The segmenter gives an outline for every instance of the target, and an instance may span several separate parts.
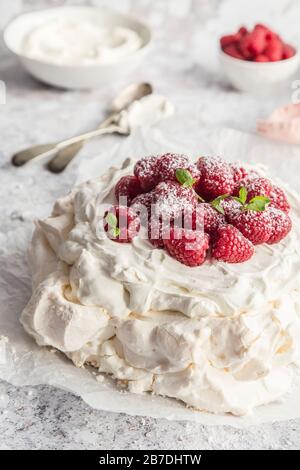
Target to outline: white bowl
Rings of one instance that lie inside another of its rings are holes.
[[[300,60],[299,51],[292,58],[274,62],[253,62],[239,59],[232,57],[221,50],[220,51],[220,59],[225,75],[234,87],[239,90],[257,94],[271,93],[276,90],[285,85],[288,81],[292,79],[298,69]]]
[[[66,6],[35,11],[23,14],[12,20],[5,29],[4,34],[4,41],[9,50],[13,52],[20,60],[26,70],[32,75],[41,81],[57,87],[77,89],[84,88],[94,88],[110,84],[118,79],[122,78],[130,73],[139,66],[149,48],[151,37],[151,33],[148,27],[143,23],[125,15],[119,14],[105,8]],[[22,50],[22,46],[24,39],[29,32],[35,27],[58,17],[60,18],[88,20],[106,27],[122,26],[133,30],[138,33],[142,40],[142,44],[141,48],[113,64],[63,65],[51,63],[31,58],[25,55]]]

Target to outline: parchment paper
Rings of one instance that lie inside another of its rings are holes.
[[[26,385],[49,384],[73,392],[94,408],[103,410],[171,419],[194,421],[208,425],[217,425],[226,424],[239,427],[300,417],[300,370],[295,368],[295,379],[293,388],[282,401],[257,408],[252,415],[240,418],[228,415],[220,416],[190,410],[175,400],[149,395],[138,396],[118,390],[113,380],[105,377],[99,382],[89,369],[78,369],[60,353],[46,348],[39,348],[30,337],[26,335],[19,322],[20,313],[30,296],[30,275],[26,262],[26,251],[32,228],[30,223],[16,223],[16,229],[0,232],[0,378],[17,385]],[[271,142],[257,136],[225,128],[205,130],[192,123],[185,122],[184,131],[180,121],[174,118],[156,128],[148,129],[140,129],[128,138],[124,139],[108,138],[97,144],[97,152],[89,159],[84,158],[79,161],[77,181],[82,181],[102,173],[111,164],[119,164],[128,156],[138,157],[165,151],[172,151],[188,153],[192,155],[206,154],[221,155],[231,160],[240,159],[255,163],[259,162],[268,165],[272,174],[277,175],[289,182],[294,189],[300,189],[298,178],[300,167],[300,148]],[[41,169],[32,165],[30,171],[32,175]],[[45,198],[45,206],[49,206],[49,198]],[[66,189],[61,187],[59,193],[64,194]]]

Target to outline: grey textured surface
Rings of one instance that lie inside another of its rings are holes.
[[[207,427],[191,423],[173,422],[102,412],[91,409],[77,397],[63,391],[44,386],[33,388],[18,388],[0,381],[0,448],[37,449],[204,449],[300,449],[300,420],[263,425],[243,430],[226,427]],[[129,11],[147,19],[154,31],[154,50],[142,68],[128,80],[146,79],[151,81],[159,92],[167,94],[175,103],[180,113],[194,118],[200,126],[224,126],[252,132],[256,118],[265,115],[277,105],[290,100],[290,89],[283,90],[282,94],[261,99],[237,93],[228,86],[222,76],[216,73],[214,55],[210,54],[205,39],[205,29],[218,32],[220,18],[224,20],[224,29],[230,27],[233,8],[236,13],[234,23],[241,23],[246,13],[241,0],[225,0],[221,2],[206,0],[134,0],[113,1],[97,0],[86,2],[78,1],[69,3],[109,4],[122,11]],[[50,175],[43,168],[16,170],[9,165],[10,156],[14,151],[31,143],[39,143],[67,137],[94,126],[102,117],[114,92],[124,84],[118,82],[108,89],[91,92],[65,92],[52,89],[37,83],[25,74],[16,61],[1,47],[0,52],[0,79],[5,82],[7,89],[7,104],[0,107],[1,146],[0,151],[0,196],[1,200],[0,223],[2,232],[31,225],[34,217],[46,215],[53,200],[68,190],[74,179],[76,164],[60,177]],[[260,14],[256,13],[256,17],[283,28],[297,29],[300,16],[297,0],[265,3]],[[67,3],[62,1],[2,0],[0,27],[13,15],[24,9]],[[101,140],[96,140],[83,149],[81,159],[101,151]],[[29,294],[29,287],[24,285],[24,304]],[[255,0],[251,5],[251,12],[261,3]]]

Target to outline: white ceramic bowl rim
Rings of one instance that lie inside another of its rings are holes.
[[[221,55],[229,61],[231,61],[246,67],[252,68],[257,67],[278,67],[291,62],[300,60],[299,59],[299,51],[293,46],[296,52],[293,56],[287,59],[283,59],[278,61],[260,62],[250,61],[237,58],[231,56],[225,52],[220,48],[219,50]]]
[[[35,9],[31,11],[23,13],[14,17],[6,26],[3,32],[3,36],[4,42],[7,48],[16,55],[21,58],[26,58],[26,59],[39,64],[45,64],[49,66],[72,69],[80,67],[92,69],[96,67],[106,68],[126,62],[131,57],[135,57],[143,52],[150,46],[151,38],[151,30],[146,24],[133,16],[122,14],[104,6],[103,7],[89,6],[78,6],[66,5],[64,6]],[[16,23],[23,19],[27,19],[29,23],[35,17],[42,14],[46,20],[47,14],[51,15],[57,12],[63,12],[61,11],[76,12],[85,11],[86,13],[94,11],[112,18],[117,23],[132,23],[128,27],[139,33],[143,42],[140,48],[125,57],[119,58],[117,63],[101,64],[82,64],[78,65],[72,64],[58,64],[45,60],[36,59],[25,54],[12,44],[12,41],[10,37],[11,31],[15,26]]]

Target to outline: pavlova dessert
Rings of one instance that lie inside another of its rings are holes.
[[[183,155],[165,154],[160,156],[126,161],[122,168],[112,168],[106,174],[78,186],[68,195],[56,201],[50,218],[38,221],[30,249],[30,261],[33,273],[33,294],[21,317],[24,328],[42,346],[51,346],[63,352],[79,367],[89,365],[112,376],[130,391],[137,394],[149,392],[178,399],[194,409],[220,413],[246,414],[255,407],[276,400],[289,390],[292,380],[292,366],[300,357],[300,252],[299,247],[300,221],[299,217],[300,201],[292,192],[271,181],[261,169],[227,162],[220,158],[201,157],[194,161]]]

